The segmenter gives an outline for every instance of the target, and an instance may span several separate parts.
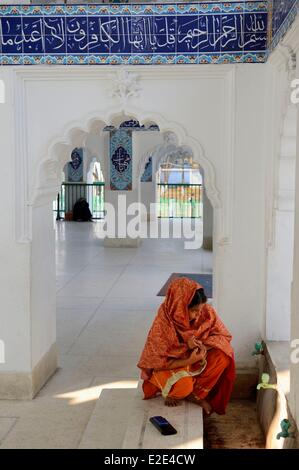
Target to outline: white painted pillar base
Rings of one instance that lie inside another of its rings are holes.
[[[57,348],[56,344],[53,344],[49,351],[45,354],[30,372],[0,372],[0,399],[6,399],[11,400],[15,399],[24,400],[34,398],[47,381],[55,372],[57,368]]]

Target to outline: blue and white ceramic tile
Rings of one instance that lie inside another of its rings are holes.
[[[42,16],[44,7],[41,5],[23,5],[19,7],[19,14],[23,16]]]
[[[281,0],[272,0],[271,10],[272,20],[272,32],[271,30],[272,41],[270,46],[270,50],[273,50],[288,31],[296,17],[299,12],[299,0],[288,0],[288,2]]]
[[[289,0],[290,12],[283,0],[273,0],[272,35],[268,27],[268,17],[269,1],[265,1],[156,4],[54,5],[0,6],[0,44],[1,64],[77,64],[146,64],[256,62],[266,61],[269,52],[268,39],[272,37],[272,49],[291,25],[299,9],[299,0]]]
[[[249,12],[254,13],[252,12],[261,13],[267,13],[269,8],[268,2],[266,1],[261,1],[257,2],[253,1],[246,1],[248,2],[244,2],[244,6],[245,12]]]
[[[132,190],[132,130],[119,129],[111,131],[110,136],[110,190]]]
[[[82,5],[65,5],[65,15],[68,16],[82,16],[87,17],[88,13],[88,6]]]

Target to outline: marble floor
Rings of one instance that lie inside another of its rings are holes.
[[[145,239],[139,248],[106,248],[99,237],[100,221],[89,223],[57,222],[56,227],[57,303],[57,339],[59,351],[59,368],[33,401],[0,401],[0,448],[78,448],[97,402],[106,396],[109,389],[126,392],[137,387],[139,373],[136,365],[148,331],[162,298],[156,295],[172,272],[212,273],[212,253],[202,250],[185,250],[183,239]],[[120,445],[124,430],[120,424],[118,434],[113,436],[115,446]],[[126,393],[122,402],[126,408]]]

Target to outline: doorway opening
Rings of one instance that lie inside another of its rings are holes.
[[[74,208],[75,204],[81,200],[86,202],[91,213],[92,220],[104,219],[105,191],[105,184],[101,164],[94,156],[89,164],[88,157],[88,149],[84,148],[74,148],[71,154],[70,161],[66,163],[63,169],[61,187],[56,199],[53,202],[53,211],[56,216],[56,220],[65,220],[72,221]]]

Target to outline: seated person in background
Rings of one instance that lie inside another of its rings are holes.
[[[219,318],[214,308],[208,304],[202,286],[187,278],[179,278],[172,282],[168,290],[165,300],[159,309],[148,335],[144,349],[139,360],[138,366],[142,371],[144,399],[152,398],[162,393],[166,406],[177,406],[182,399],[187,399],[201,406],[208,416],[213,411],[219,414],[224,414],[231,394],[235,378],[234,352],[230,343],[232,338],[229,332]]]
[[[86,199],[82,197],[83,198],[78,199],[74,205],[73,210],[73,220],[76,221],[91,221],[92,219],[92,215],[89,208],[89,205]]]

